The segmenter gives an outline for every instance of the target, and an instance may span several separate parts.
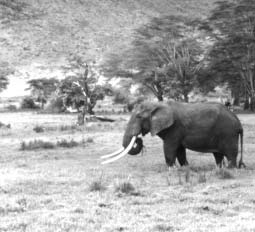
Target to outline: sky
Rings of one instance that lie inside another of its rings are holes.
[[[8,77],[9,81],[9,85],[8,85],[6,90],[5,90],[0,93],[0,97],[5,97],[3,98],[22,96],[28,95],[31,93],[26,89],[28,88],[27,81],[31,79],[46,78],[50,78],[54,77],[60,79],[64,78],[64,75],[59,68],[54,68],[42,69],[42,65],[39,63],[31,63],[33,64],[18,67],[16,72]]]
[[[29,91],[25,91],[26,87],[27,89],[26,81],[23,79],[15,77],[11,77],[10,79],[9,77],[9,84],[7,89],[0,93],[0,97],[9,97],[22,96],[29,95]]]

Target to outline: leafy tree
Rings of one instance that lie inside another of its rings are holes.
[[[21,104],[21,109],[37,109],[39,108],[35,103],[33,98],[29,96],[24,98],[23,97]]]
[[[168,16],[166,17],[154,18],[147,24],[136,30],[135,38],[130,49],[116,56],[112,54],[106,60],[104,70],[106,75],[126,77],[132,78],[136,83],[140,83],[151,91],[156,96],[159,101],[162,101],[164,97],[174,97],[180,99],[182,98],[186,101],[188,101],[188,93],[193,89],[196,84],[195,80],[197,71],[199,70],[200,55],[202,54],[195,32],[195,28],[188,18],[181,16]]]
[[[14,69],[10,67],[8,63],[6,62],[1,62],[0,60],[0,92],[1,92],[6,89],[9,83],[9,81],[8,76],[14,72]]]
[[[7,87],[9,83],[9,81],[7,77],[1,75],[3,74],[0,74],[0,75],[0,92],[7,88]]]
[[[251,0],[239,0],[237,1],[222,1],[217,3],[217,7],[213,10],[211,15],[201,28],[206,30],[211,36],[211,37],[215,42],[209,55],[209,68],[215,75],[218,83],[228,83],[234,97],[238,99],[240,95],[246,97],[246,103],[250,98],[250,109],[255,110],[255,29],[255,2]]]
[[[104,99],[105,95],[112,91],[108,85],[104,86],[98,84],[98,80],[100,75],[96,69],[95,64],[88,65],[81,57],[75,56],[69,59],[69,66],[63,68],[70,73],[66,75],[68,76],[60,83],[59,89],[59,93],[63,98],[66,106],[71,106],[79,110],[80,107],[82,107],[82,111],[78,117],[78,124],[84,124],[84,118],[86,114],[94,114],[93,108],[94,108],[98,100]]]
[[[44,106],[44,105],[53,92],[55,92],[59,83],[59,81],[55,78],[40,78],[38,79],[32,79],[27,82],[29,86],[29,88],[27,89],[31,90],[31,94],[35,100],[41,103],[41,107],[43,110]]]

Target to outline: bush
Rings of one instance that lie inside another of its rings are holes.
[[[55,147],[54,143],[41,140],[36,140],[32,141],[26,142],[21,142],[21,145],[20,150],[29,150],[46,149],[51,149],[55,148]]]
[[[74,124],[71,125],[61,125],[59,128],[60,131],[77,130],[75,129],[79,128],[78,125]]]
[[[114,93],[113,102],[116,104],[125,104],[129,102],[129,97],[127,93],[124,93],[119,90]]]
[[[38,126],[38,125],[33,128],[33,129],[36,133],[40,133],[44,132],[44,128],[42,126]]]
[[[127,106],[127,108],[128,112],[132,112],[134,108],[137,104],[139,104],[145,100],[145,98],[143,97],[138,97],[138,98],[128,101]]]
[[[59,141],[56,142],[58,143],[47,142],[49,141],[37,140],[35,138],[35,140],[27,142],[21,142],[21,145],[20,150],[28,150],[45,149],[52,149],[58,147],[70,148],[79,146],[80,145],[84,144],[88,141],[83,140],[79,142],[77,142],[72,139],[69,141],[65,139],[63,139]]]
[[[86,141],[88,143],[93,143],[94,141],[95,140],[91,137],[88,137]]]
[[[106,187],[104,182],[103,181],[103,175],[100,176],[100,177],[95,180],[92,181],[89,185],[89,191],[93,192],[98,191],[102,191],[106,190]]]
[[[115,192],[121,193],[134,195],[138,195],[138,194],[135,190],[135,188],[131,182],[130,181],[128,177],[127,180],[123,180],[119,181],[115,184]]]
[[[49,102],[46,106],[45,111],[51,113],[60,113],[65,111],[66,109],[65,105],[64,107],[63,99],[61,97],[57,97],[56,96],[52,97],[49,101]]]
[[[5,128],[10,129],[11,127],[11,125],[9,124],[5,124],[1,122],[0,123],[0,128]]]
[[[24,97],[21,103],[21,109],[37,109],[39,108],[35,103],[33,99],[34,98],[29,97],[25,97],[25,99]]]
[[[17,111],[17,106],[15,105],[9,104],[11,105],[6,106],[5,109],[9,111]]]
[[[67,139],[63,139],[57,142],[57,146],[61,147],[70,148],[75,147],[79,145],[79,143],[73,140],[73,139],[69,141],[65,140]]]

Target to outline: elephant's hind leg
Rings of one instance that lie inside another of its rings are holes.
[[[215,152],[213,153],[216,163],[216,165],[221,168],[222,168],[222,167],[224,156],[222,153]]]
[[[181,166],[188,165],[188,162],[186,156],[186,149],[182,146],[180,146],[177,151],[177,157],[178,161]]]
[[[227,157],[228,163],[228,168],[233,168],[237,167],[237,163],[238,149],[238,134],[237,136],[228,138],[227,140],[223,140],[222,144],[221,149],[220,148],[222,154],[223,154]]]

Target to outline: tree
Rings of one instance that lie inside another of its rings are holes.
[[[79,110],[82,105],[82,111],[78,117],[78,124],[84,124],[84,118],[86,114],[94,114],[93,108],[94,108],[98,100],[102,100],[105,96],[107,94],[111,91],[108,85],[103,86],[98,84],[99,76],[101,75],[97,72],[94,62],[90,65],[86,62],[80,57],[74,56],[69,59],[69,66],[63,68],[69,73],[65,79],[61,82],[58,91],[63,98],[66,105],[74,107]]]
[[[31,94],[35,99],[37,101],[41,103],[41,107],[43,110],[45,104],[50,96],[51,96],[53,92],[55,92],[59,83],[59,81],[55,78],[41,78],[37,79],[32,79],[27,82],[29,86],[28,89],[31,90]]]
[[[1,92],[5,89],[6,89],[9,83],[9,81],[7,77],[3,76],[0,74],[0,92]]]
[[[211,15],[201,28],[207,31],[215,42],[209,55],[209,67],[216,75],[219,83],[228,83],[234,97],[237,99],[241,96],[246,97],[246,103],[250,98],[250,109],[255,110],[255,29],[255,2],[251,0],[239,0],[231,2],[227,1],[218,2],[217,7],[213,10]]]
[[[9,63],[7,62],[1,62],[0,60],[0,92],[1,92],[6,89],[9,83],[9,81],[8,76],[13,73],[14,73],[14,69],[10,67]]]
[[[196,84],[196,74],[199,69],[199,63],[202,52],[198,42],[195,28],[192,22],[187,18],[183,16],[168,16],[166,17],[154,18],[147,24],[137,29],[135,38],[130,49],[117,56],[111,54],[108,58],[105,64],[105,75],[127,77],[132,78],[136,83],[140,83],[145,86],[156,96],[159,101],[162,101],[164,97],[170,97],[177,96],[174,98],[183,99],[188,102],[188,93],[193,89]]]

